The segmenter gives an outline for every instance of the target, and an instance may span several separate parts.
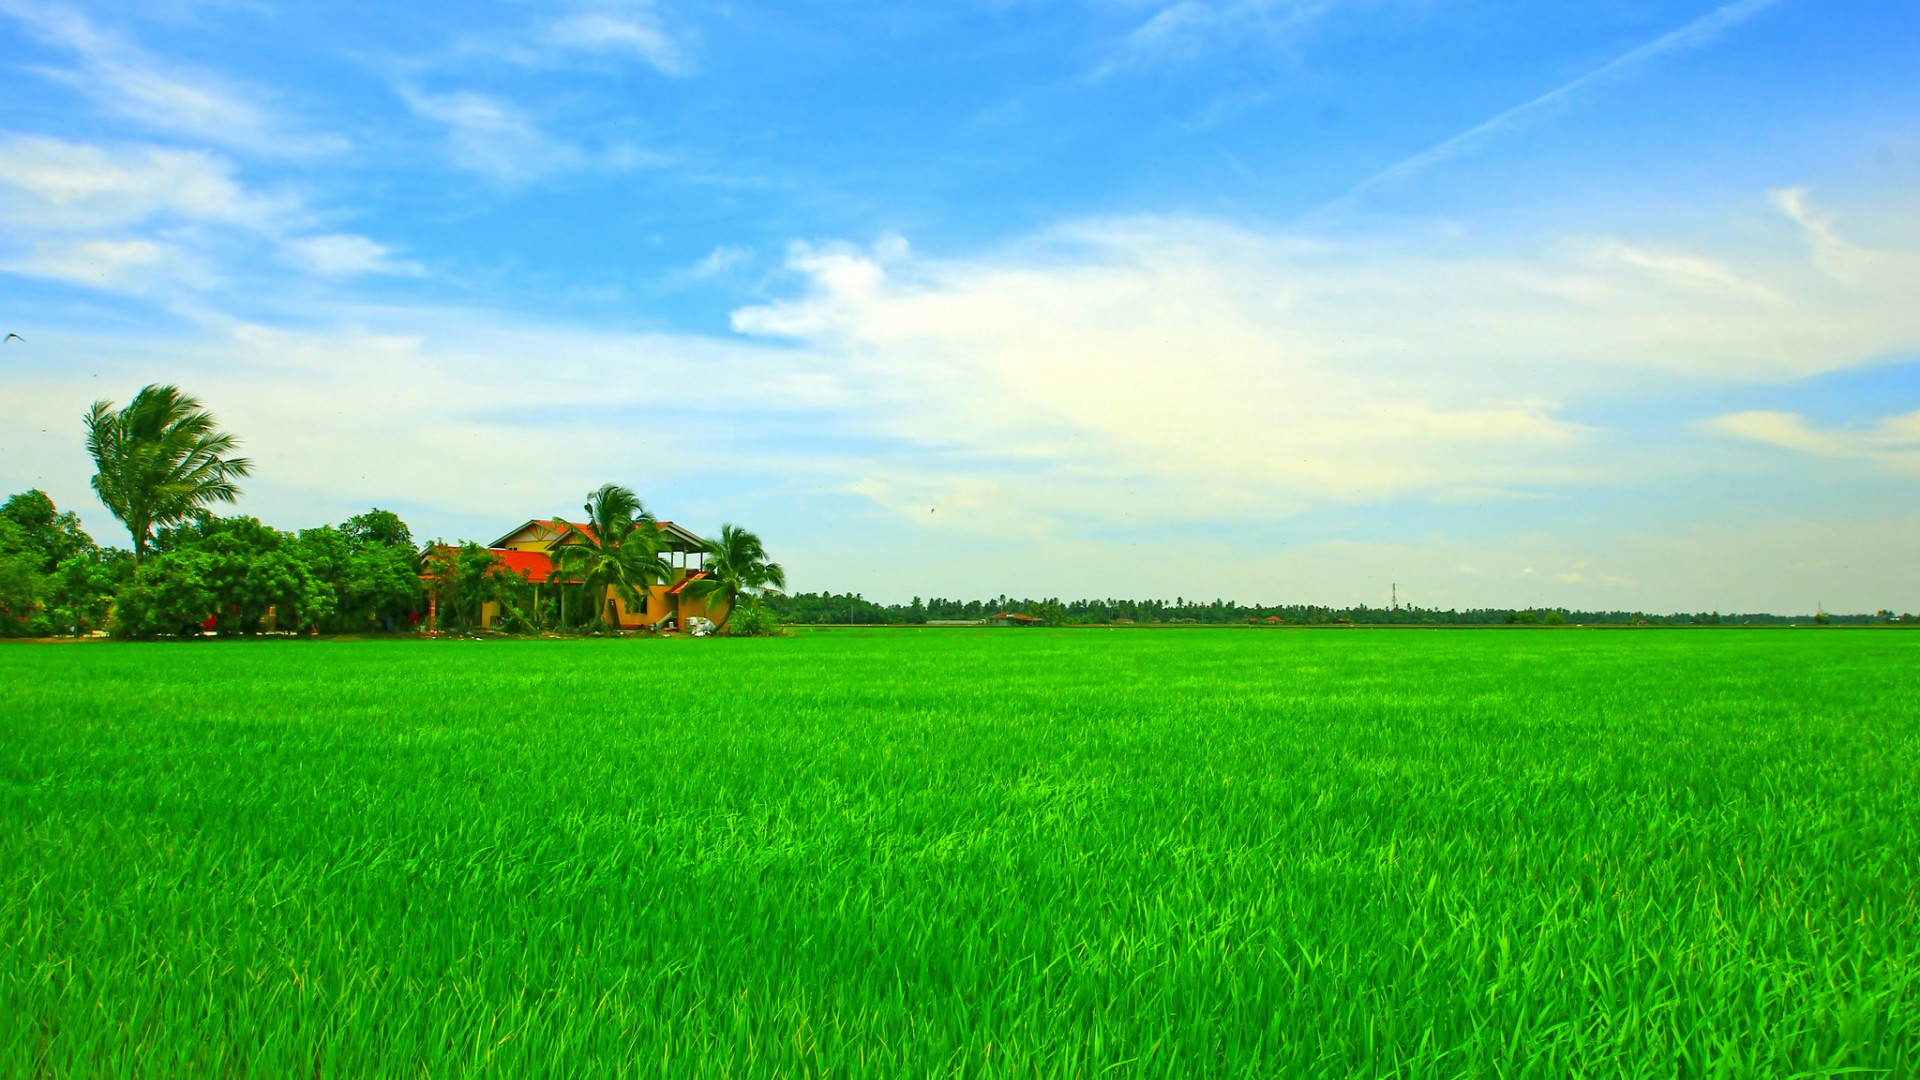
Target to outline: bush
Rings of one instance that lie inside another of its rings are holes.
[[[764,605],[748,602],[743,598],[728,623],[727,631],[730,636],[749,637],[770,636],[778,630],[779,624],[774,614]]]

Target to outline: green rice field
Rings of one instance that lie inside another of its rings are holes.
[[[0,1076],[1453,1077],[1920,1076],[1920,632],[1793,630],[1575,630],[1530,631],[1146,630],[820,632],[765,640],[417,641],[26,645],[0,648]]]

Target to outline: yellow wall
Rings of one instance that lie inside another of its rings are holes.
[[[511,550],[546,552],[554,537],[552,533],[537,526],[531,525],[512,536],[501,546]]]
[[[704,617],[718,624],[729,610],[727,604],[717,601],[710,602],[685,596],[675,597],[666,594],[671,585],[661,584],[648,588],[644,609],[632,609],[616,592],[613,597],[620,625],[626,629],[637,629],[658,623],[678,612],[682,629],[689,618]],[[498,624],[501,613],[500,603],[489,601],[482,606],[481,621],[482,627],[492,627]]]

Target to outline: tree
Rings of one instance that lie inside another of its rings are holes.
[[[554,548],[552,558],[555,578],[580,581],[588,597],[599,597],[599,606],[593,621],[607,623],[607,611],[616,594],[630,609],[644,609],[646,586],[669,579],[673,571],[661,552],[663,543],[657,521],[631,489],[609,482],[592,493],[584,505],[587,521],[579,526],[556,517],[552,524],[564,537],[571,531],[573,539]]]
[[[299,540],[312,573],[332,590],[336,598],[334,617],[322,630],[355,633],[401,626],[420,606],[421,588],[419,558],[408,527],[393,513],[377,509],[350,519],[338,527],[326,526],[301,531]]]
[[[125,525],[133,541],[136,563],[147,555],[155,529],[184,522],[215,503],[232,503],[240,493],[236,481],[251,474],[251,460],[228,456],[239,446],[236,437],[215,429],[215,421],[198,400],[171,386],[150,385],[140,390],[125,408],[115,410],[111,401],[95,401],[85,419],[88,450],[98,469],[91,483],[104,505]]]
[[[48,623],[44,616],[44,598],[49,588],[38,554],[32,550],[25,530],[8,518],[0,515],[0,637],[41,636],[47,632]]]
[[[705,600],[711,605],[716,600],[726,605],[727,611],[719,623],[719,629],[725,630],[740,599],[745,596],[750,603],[762,593],[779,591],[787,586],[783,567],[769,561],[762,540],[751,531],[731,524],[723,524],[719,539],[704,541],[706,577],[688,583],[684,591],[695,598]]]
[[[456,546],[437,542],[429,546],[421,565],[424,590],[439,618],[433,629],[480,628],[485,606],[490,601],[502,602],[504,610],[510,601],[517,605],[520,587],[527,583],[501,564],[496,552],[468,540]]]
[[[119,548],[96,548],[65,559],[53,574],[52,608],[48,613],[56,631],[66,627],[77,633],[85,633],[105,626],[113,609],[116,595],[133,580],[135,569],[131,553]]]
[[[52,573],[61,563],[74,556],[95,551],[95,543],[82,527],[77,515],[72,512],[59,512],[49,495],[37,489],[10,496],[0,508],[0,518],[11,522],[19,528],[19,550],[37,557],[41,573]]]
[[[152,555],[136,569],[130,586],[122,591],[117,617],[120,634],[141,638],[176,633],[210,622],[223,635],[257,633],[268,623],[282,631],[299,631],[331,618],[335,601],[334,592],[311,572],[298,537],[271,528],[250,517],[216,518],[203,513],[190,521],[161,531],[154,540]]]
[[[350,518],[339,529],[357,549],[375,546],[413,550],[413,540],[410,530],[401,518],[390,511],[374,508],[366,513]]]

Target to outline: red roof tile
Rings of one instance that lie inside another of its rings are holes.
[[[498,562],[508,570],[521,576],[534,583],[546,582],[552,574],[553,568],[550,557],[544,553],[508,549],[504,550],[496,549],[494,553]]]
[[[494,548],[489,550],[498,565],[534,583],[543,583],[549,580],[553,573],[552,561],[546,553]],[[433,545],[430,550],[451,553],[457,552],[458,548],[452,545]],[[424,572],[420,575],[423,579],[431,577],[431,573]],[[578,581],[568,581],[567,584],[578,584]]]

